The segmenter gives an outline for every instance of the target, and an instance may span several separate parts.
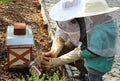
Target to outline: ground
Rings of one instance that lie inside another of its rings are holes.
[[[19,77],[21,76],[21,73],[19,72],[15,72],[6,70],[7,63],[6,59],[7,61],[7,47],[5,43],[6,37],[6,30],[8,25],[12,25],[17,22],[24,22],[28,25],[31,25],[32,26],[32,30],[34,38],[35,44],[33,47],[32,53],[33,57],[33,60],[35,56],[36,57],[38,50],[43,51],[47,51],[51,48],[49,48],[50,46],[50,42],[49,44],[50,36],[49,38],[46,26],[43,26],[44,22],[42,18],[42,16],[40,8],[41,7],[39,3],[38,4],[38,0],[12,0],[12,3],[11,4],[7,4],[1,5],[0,3],[0,81],[7,81],[7,79],[9,79]]]

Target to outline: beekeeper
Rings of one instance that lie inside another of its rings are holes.
[[[118,26],[117,19],[110,15],[110,14],[119,9],[120,8],[116,7],[110,8],[106,2],[105,0],[61,0],[53,6],[50,12],[50,16],[52,19],[57,21],[58,25],[56,32],[56,35],[51,48],[50,52],[45,53],[43,59],[42,57],[42,61],[39,55],[35,60],[37,65],[41,64],[39,62],[41,61],[42,64],[42,68],[47,69],[48,69],[59,66],[77,61],[81,59],[85,60],[83,61],[84,65],[88,72],[89,80],[90,81],[103,81],[102,77],[103,75],[111,70],[115,54],[116,54],[115,48],[116,46],[118,34]],[[65,51],[67,50],[63,48],[66,46],[70,47],[75,47],[70,51],[69,52],[62,54],[60,57],[60,55],[64,49]],[[82,66],[80,62],[77,62],[77,66],[79,66],[79,69],[83,69],[80,67]]]

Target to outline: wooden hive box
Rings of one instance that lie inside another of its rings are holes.
[[[8,52],[7,50],[8,54],[7,56],[8,60],[8,68],[14,68],[24,66],[24,63],[31,61],[32,47],[34,44],[34,42],[32,32],[31,26],[27,25],[26,28],[26,34],[24,35],[15,35],[14,32],[14,26],[8,26],[7,29],[6,36],[7,34],[6,39],[6,44],[7,48]]]

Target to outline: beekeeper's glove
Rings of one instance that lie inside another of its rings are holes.
[[[42,61],[41,60],[42,68],[43,68],[47,70],[58,66],[62,66],[62,65],[70,63],[80,59],[81,58],[80,51],[82,51],[78,48],[75,48],[74,50],[57,58],[44,57]]]
[[[54,38],[51,48],[52,49],[48,52],[46,52],[42,53],[46,56],[48,56],[54,58],[58,56],[62,49],[65,43],[65,42],[62,38],[58,37]]]

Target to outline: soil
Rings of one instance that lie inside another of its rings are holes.
[[[12,25],[17,22],[23,22],[27,24],[27,25],[31,25],[34,38],[34,45],[32,51],[33,52],[32,55],[33,59],[35,58],[38,53],[38,49],[40,52],[45,51],[43,52],[51,50],[50,49],[50,45],[51,45],[49,41],[50,39],[49,35],[48,37],[47,27],[44,26],[44,23],[41,12],[41,7],[38,1],[39,0],[12,0],[12,3],[8,4],[3,4],[5,5],[1,4],[3,5],[0,4],[0,81],[7,81],[9,79],[14,79],[21,76],[23,74],[28,74],[26,70],[26,72],[22,71],[24,72],[18,71],[11,71],[6,69],[7,65],[8,65],[7,62],[7,47],[5,43],[6,37],[6,32],[7,26]]]

